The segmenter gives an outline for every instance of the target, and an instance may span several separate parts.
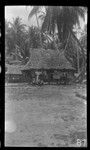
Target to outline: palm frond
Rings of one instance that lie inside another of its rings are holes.
[[[41,13],[42,15],[46,15],[46,13],[40,10],[38,10],[38,13]]]
[[[49,31],[50,23],[50,16],[51,18],[50,10],[48,8],[47,11],[44,21],[42,25],[42,29],[43,33],[45,30]]]
[[[45,16],[42,14],[38,16],[39,19],[44,20]]]
[[[85,21],[85,9],[81,7],[79,7],[78,9],[77,7],[77,12],[81,18]]]
[[[38,12],[41,6],[34,6],[30,13],[29,12],[28,20],[34,15]]]

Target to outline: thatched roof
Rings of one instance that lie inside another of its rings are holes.
[[[49,49],[50,50],[38,49],[32,49],[30,53],[30,59],[27,64],[23,67],[23,70],[28,70],[33,68],[34,69],[72,69],[72,70],[74,69],[66,58],[63,52],[61,53],[57,52],[57,51]]]
[[[7,74],[22,74],[21,71],[21,67],[17,65],[18,66],[14,65],[6,65],[7,69],[6,75]]]

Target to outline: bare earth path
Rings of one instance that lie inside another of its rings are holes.
[[[15,127],[14,131],[13,129],[12,131],[10,127],[10,132],[5,132],[5,145],[8,146],[13,146],[42,147],[72,147],[80,146],[82,147],[87,146],[87,132],[87,128],[86,124],[87,120],[86,116],[87,112],[87,104],[86,100],[77,96],[77,93],[81,94],[85,96],[86,96],[86,87],[84,86],[80,88],[75,86],[50,86],[52,85],[48,86],[47,85],[39,87],[37,86],[31,86],[22,84],[20,85],[10,84],[12,85],[6,85],[5,90],[5,121],[10,121],[14,123]]]

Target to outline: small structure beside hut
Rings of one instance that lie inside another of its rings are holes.
[[[6,69],[7,67],[5,74],[5,82],[9,83],[13,83],[24,82],[24,80],[25,82],[24,77],[21,71],[21,67],[17,65],[18,66],[14,65],[6,65]]]
[[[30,53],[30,58],[28,62],[21,70],[27,80],[27,82],[32,83],[37,83],[35,84],[44,83],[54,83],[58,82],[59,84],[63,84],[70,81],[68,80],[71,79],[72,79],[74,75],[74,74],[76,71],[74,67],[72,67],[72,66],[66,58],[63,51],[62,53],[61,53],[57,51],[49,49],[48,50],[40,49],[32,49]]]

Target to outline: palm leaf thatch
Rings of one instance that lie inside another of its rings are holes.
[[[23,70],[36,69],[69,69],[74,70],[74,69],[67,59],[66,58],[64,54],[65,53],[58,53],[57,51],[49,49],[48,50],[40,49],[32,49],[31,53],[30,54],[30,59],[27,64],[23,67]]]
[[[21,73],[22,67],[21,66],[15,65],[16,66],[10,65],[6,65],[7,69],[6,75],[7,74],[23,74]]]

